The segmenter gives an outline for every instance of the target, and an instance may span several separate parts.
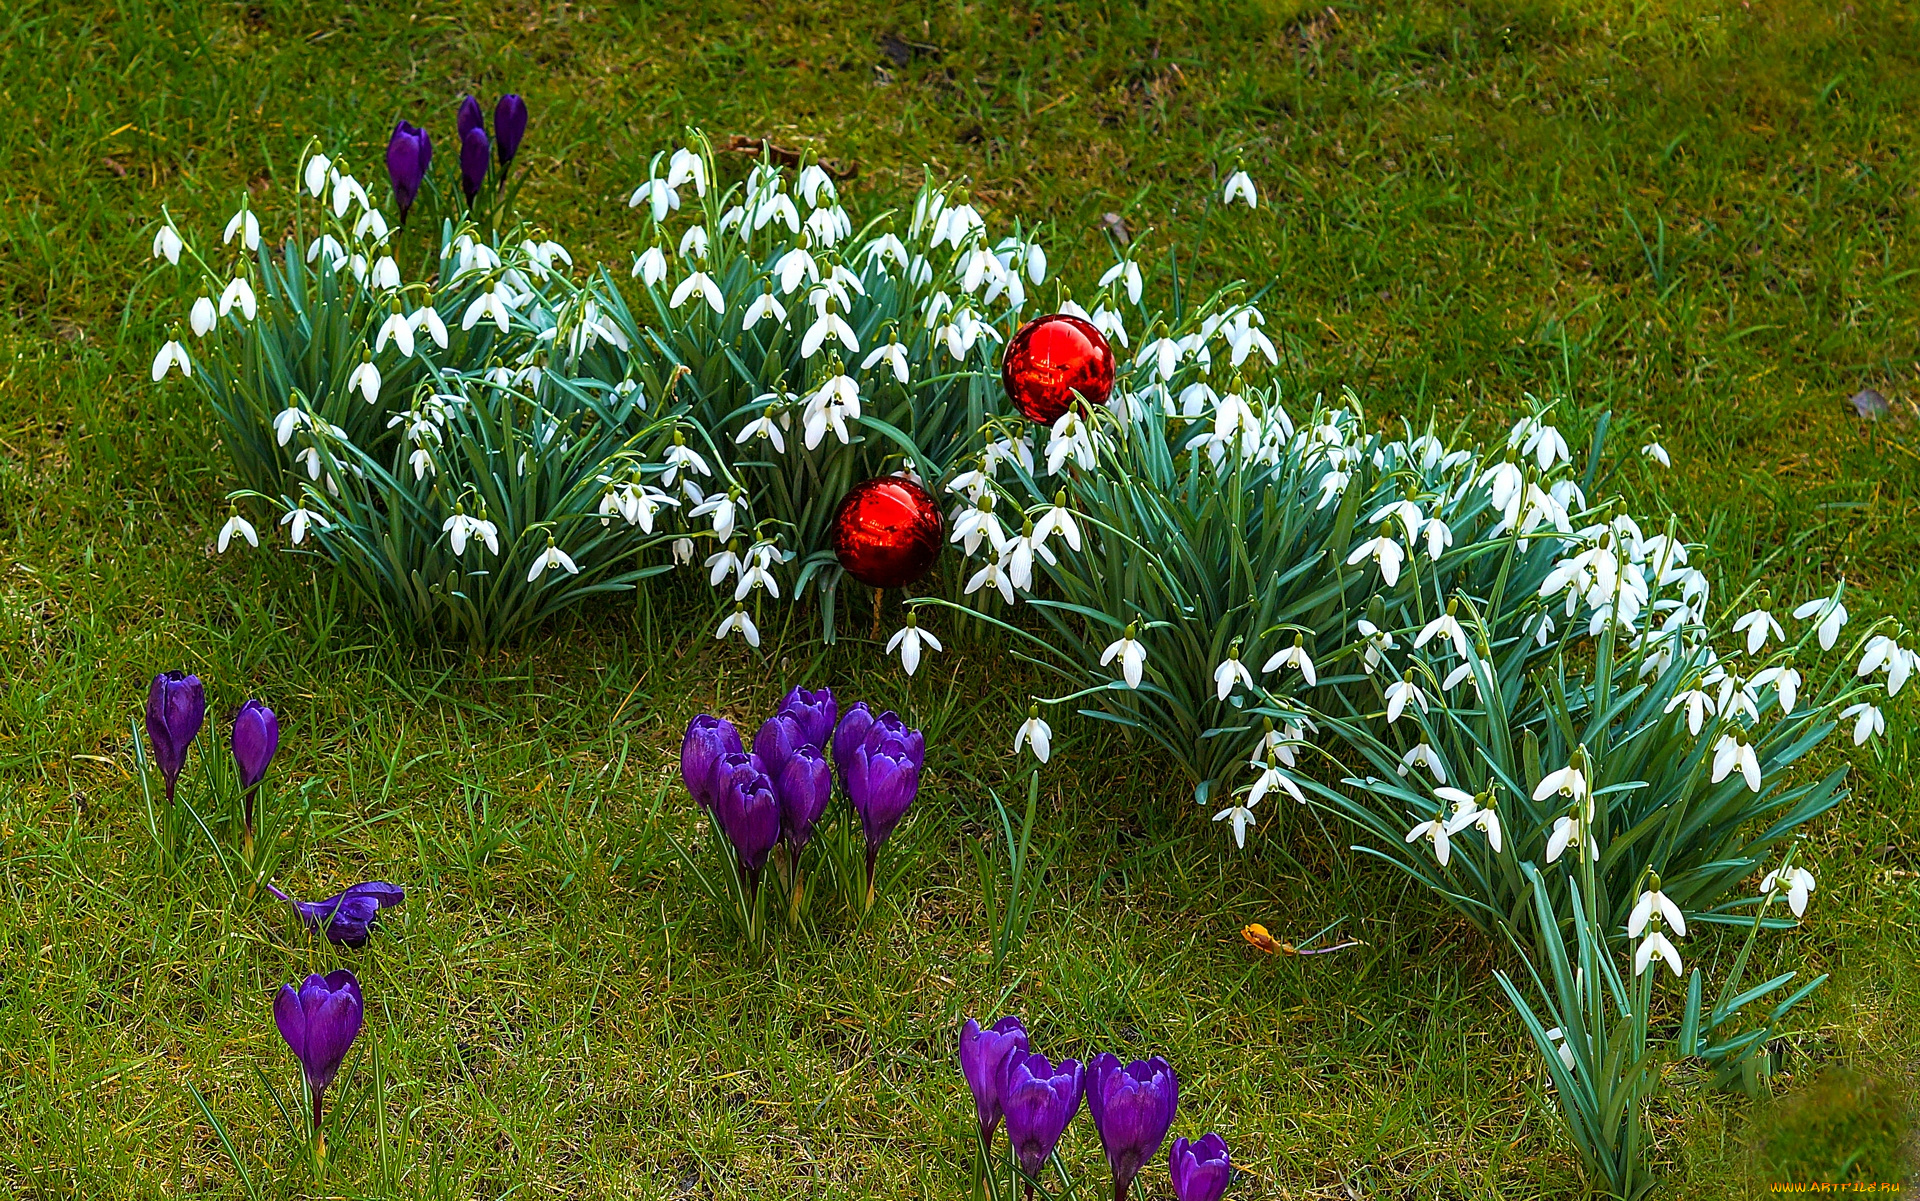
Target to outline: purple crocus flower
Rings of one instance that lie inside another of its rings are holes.
[[[280,1033],[299,1060],[312,1098],[313,1131],[317,1140],[321,1137],[322,1098],[326,1088],[332,1083],[363,1022],[364,1006],[359,983],[353,972],[342,969],[323,976],[310,975],[297,988],[291,984],[283,985],[274,1002],[274,1017]]]
[[[778,710],[780,715],[792,718],[799,725],[803,743],[827,751],[835,729],[838,711],[837,703],[831,688],[823,688],[812,692],[796,686],[787,694]]]
[[[740,866],[756,889],[759,875],[780,833],[780,812],[771,785],[758,761],[746,754],[728,754],[716,772],[717,783],[714,812],[722,831],[733,847]]]
[[[874,720],[874,715],[864,700],[853,705],[844,716],[840,717],[831,736],[831,749],[835,770],[844,783],[850,764],[852,751],[863,744]]]
[[[432,156],[431,138],[423,128],[401,119],[397,124],[390,138],[386,158],[390,181],[399,210],[400,218],[404,221],[430,168]]]
[[[1104,1052],[1087,1062],[1087,1106],[1108,1158],[1114,1185],[1114,1201],[1124,1201],[1134,1177],[1157,1154],[1172,1123],[1177,1106],[1178,1090],[1176,1075],[1165,1059],[1159,1056],[1122,1065],[1115,1055]]]
[[[469,94],[464,96],[458,108],[456,120],[456,136],[463,146],[468,133],[476,129],[485,132],[483,110],[477,98]]]
[[[833,787],[832,774],[823,753],[816,746],[804,745],[795,749],[772,780],[774,793],[779,806],[781,834],[792,856],[796,857],[810,839],[814,826],[831,800]]]
[[[755,734],[752,750],[770,779],[777,780],[786,763],[800,747],[807,744],[798,721],[783,714],[778,714],[763,723]]]
[[[1032,1180],[1037,1178],[1080,1105],[1085,1083],[1083,1066],[1077,1060],[1067,1059],[1055,1066],[1041,1053],[1015,1053],[1009,1056],[1004,1067],[1000,1095],[1009,1140],[1021,1170],[1029,1179],[1027,1195],[1032,1196]]]
[[[203,685],[197,676],[175,670],[156,675],[150,685],[145,718],[148,737],[153,756],[163,776],[167,799],[171,803],[175,795],[177,779],[182,770],[189,747],[204,722],[206,705]]]
[[[504,170],[516,156],[528,125],[528,111],[523,98],[517,94],[505,94],[498,99],[494,112],[494,131],[500,163]]]
[[[256,699],[248,699],[235,717],[231,742],[233,755],[241,771],[241,784],[243,791],[251,791],[262,781],[277,750],[279,739],[279,729],[275,713]]]
[[[850,752],[844,770],[844,784],[851,802],[860,815],[870,856],[888,839],[916,797],[924,761],[924,740],[916,730],[897,732],[881,723],[894,716],[890,713],[873,723],[863,744]]]
[[[1019,1019],[1009,1014],[984,1031],[976,1020],[969,1018],[960,1032],[959,1055],[962,1072],[974,1096],[983,1146],[990,1146],[993,1134],[1003,1114],[1001,1091],[1002,1079],[1008,1059],[1017,1054],[1024,1055],[1030,1052],[1028,1035]]]
[[[478,194],[487,173],[490,155],[489,139],[483,128],[468,129],[463,136],[460,151],[463,191],[470,205]]]
[[[709,810],[713,808],[718,789],[717,770],[726,755],[744,753],[744,748],[737,730],[730,722],[702,713],[690,723],[684,735],[681,756],[681,775],[687,790],[701,807]]]
[[[366,945],[370,927],[380,910],[389,907],[397,907],[404,903],[404,890],[401,886],[381,881],[359,883],[335,896],[319,902],[299,902],[270,883],[266,886],[273,895],[292,906],[309,929],[324,936],[331,942],[357,948]]]
[[[1231,1161],[1226,1144],[1218,1133],[1209,1133],[1196,1142],[1190,1143],[1184,1138],[1176,1138],[1170,1151],[1169,1167],[1177,1201],[1220,1201],[1232,1174]]]

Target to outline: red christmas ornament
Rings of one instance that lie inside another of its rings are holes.
[[[1019,329],[1008,344],[1002,367],[1003,386],[1011,402],[1031,421],[1049,426],[1067,412],[1076,392],[1093,405],[1105,405],[1112,391],[1115,371],[1114,357],[1105,336],[1089,322],[1071,315],[1057,314],[1036,318]]]
[[[855,579],[876,588],[902,587],[924,578],[934,563],[944,543],[944,521],[935,498],[919,485],[901,476],[869,479],[850,488],[834,515],[831,540],[838,563]]]

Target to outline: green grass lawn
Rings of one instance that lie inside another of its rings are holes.
[[[1043,217],[1058,268],[1090,284],[1123,226],[1154,264],[1259,286],[1298,399],[1351,383],[1375,417],[1503,429],[1534,394],[1612,413],[1633,440],[1657,428],[1675,468],[1631,481],[1645,512],[1669,509],[1721,552],[1708,568],[1724,605],[1752,582],[1797,600],[1845,575],[1857,614],[1920,614],[1914,142],[1920,131],[1920,13],[1897,3],[1458,2],[1310,7],[1277,0],[880,6],[842,3],[307,5],[24,2],[0,21],[0,930],[0,1195],[36,1198],[198,1196],[966,1197],[971,1111],[952,1053],[956,1022],[1016,1010],[1051,1054],[1164,1052],[1182,1074],[1182,1135],[1219,1128],[1245,1171],[1231,1198],[1567,1198],[1585,1188],[1543,1072],[1491,974],[1511,960],[1399,876],[1345,851],[1348,831],[1305,815],[1237,853],[1150,755],[1086,722],[1059,721],[1040,829],[1066,848],[1024,947],[994,970],[966,841],[988,837],[986,789],[1025,789],[1008,742],[1030,687],[985,632],[961,638],[910,682],[859,636],[822,651],[802,615],[755,654],[711,640],[705,598],[675,585],[593,609],[484,660],[389,644],[301,560],[210,552],[229,482],[210,419],[184,387],[146,382],[153,350],[185,303],[147,253],[161,204],[186,228],[217,230],[247,187],[264,213],[286,205],[300,146],[318,133],[369,180],[396,117],[425,118],[441,139],[463,91],[522,91],[534,112],[521,207],[589,261],[627,262],[641,235],[625,195],[683,125],[810,147],[850,168],[863,213],[912,195],[923,169],[967,182],[991,221]],[[1890,737],[1854,755],[1853,795],[1806,848],[1821,880],[1805,929],[1762,941],[1761,966],[1833,973],[1783,1045],[1774,1103],[1711,1092],[1693,1065],[1668,1064],[1653,1121],[1673,1197],[1762,1196],[1769,1180],[1898,1182],[1914,1169],[1907,1098],[1920,1052],[1920,801],[1914,800],[1913,689],[1889,711]],[[905,879],[869,930],[833,929],[753,962],[677,868],[667,839],[699,828],[674,774],[680,728],[697,711],[757,721],[792,681],[888,704],[928,730],[931,780],[897,850]],[[260,695],[282,714],[281,798],[304,816],[283,883],[309,897],[370,877],[404,882],[410,897],[362,952],[315,946],[272,902],[159,872],[143,821],[130,729],[153,671],[180,665],[209,680],[208,748],[243,698]],[[269,1009],[281,981],[349,964],[363,979],[385,1096],[365,1059],[344,1089],[328,1177],[316,1183],[260,1083],[298,1087]],[[1238,935],[1251,920],[1297,940],[1335,921],[1367,945],[1315,959],[1261,958]],[[1241,153],[1268,203],[1225,223],[1202,200]],[[1084,1121],[1067,1137],[1067,1162],[1097,1182],[1098,1146]],[[1860,421],[1845,399],[1870,386],[1892,401],[1887,418]],[[1703,934],[1688,953],[1710,964],[1736,949]]]

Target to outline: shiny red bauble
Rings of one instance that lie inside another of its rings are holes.
[[[925,488],[902,476],[869,479],[852,487],[841,501],[833,519],[832,546],[839,564],[855,579],[876,588],[902,587],[925,577],[937,559],[944,542],[944,521],[936,500]]]
[[[1056,314],[1040,317],[1022,326],[1008,343],[1002,367],[1002,383],[1011,402],[1031,421],[1051,425],[1067,411],[1076,393],[1093,405],[1105,405],[1113,389],[1115,360],[1105,336],[1088,321],[1070,315]]]

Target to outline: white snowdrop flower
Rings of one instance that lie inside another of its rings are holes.
[[[1830,650],[1836,641],[1840,630],[1847,620],[1847,611],[1836,595],[1832,597],[1813,600],[1801,605],[1792,612],[1796,620],[1816,619],[1820,645],[1823,650]]]
[[[1876,735],[1885,734],[1885,720],[1882,711],[1873,704],[1862,702],[1846,708],[1840,715],[1840,721],[1854,720],[1853,741],[1855,746],[1863,745],[1868,739]]]
[[[1643,974],[1654,956],[1658,955],[1670,968],[1676,978],[1682,975],[1682,964],[1676,948],[1664,933],[1657,930],[1648,934],[1639,946],[1635,956],[1635,976]]]
[[[1258,207],[1258,196],[1253,182],[1244,168],[1233,172],[1227,179],[1223,195],[1223,205],[1230,205],[1237,199],[1243,200],[1249,209],[1253,209]]]
[[[1054,422],[1046,451],[1047,473],[1056,476],[1070,458],[1084,470],[1091,471],[1096,467],[1098,460],[1097,448],[1091,430],[1077,411],[1070,409]]]
[[[703,271],[695,271],[677,286],[670,299],[670,308],[679,309],[689,298],[697,296],[705,301],[715,314],[724,314],[725,303],[718,285]]]
[[[1887,690],[1890,696],[1897,695],[1910,676],[1916,665],[1915,656],[1898,645],[1893,638],[1885,635],[1875,635],[1866,642],[1856,673],[1857,677],[1864,677],[1878,670],[1887,672]]]
[[[1231,820],[1233,833],[1237,847],[1244,850],[1246,826],[1257,824],[1251,810],[1251,803],[1236,803],[1231,806],[1216,813],[1213,817],[1213,821]]]
[[[1100,665],[1104,668],[1118,658],[1121,665],[1122,676],[1128,688],[1137,690],[1142,680],[1146,654],[1144,647],[1137,639],[1137,625],[1130,623],[1123,632],[1121,638],[1108,645],[1101,656]]]
[[[1245,804],[1250,807],[1277,789],[1291,795],[1298,803],[1306,804],[1306,797],[1295,781],[1281,771],[1271,757],[1266,762],[1257,766],[1259,774],[1249,789]]]
[[[1050,758],[1052,732],[1048,724],[1040,717],[1037,704],[1030,706],[1028,716],[1017,731],[1013,750],[1017,754],[1024,746],[1030,748],[1036,759],[1044,765]]]
[[[1486,838],[1490,849],[1497,854],[1503,851],[1503,833],[1497,810],[1490,804],[1483,807],[1477,798],[1460,789],[1445,786],[1434,789],[1436,797],[1454,804],[1454,813],[1447,823],[1449,836],[1456,836],[1469,827],[1478,827]]]
[[[1741,617],[1733,623],[1732,629],[1735,634],[1746,632],[1746,652],[1750,655],[1757,654],[1763,646],[1769,634],[1778,639],[1784,640],[1785,635],[1779,623],[1764,608],[1758,608]]]
[[[1796,917],[1804,916],[1810,894],[1816,889],[1816,879],[1809,870],[1798,867],[1772,869],[1761,880],[1759,888],[1762,895],[1772,894],[1784,886],[1787,890],[1789,907]]]
[[[1574,1070],[1576,1061],[1574,1051],[1566,1044],[1564,1034],[1558,1026],[1545,1031],[1548,1040],[1554,1045],[1561,1063],[1570,1072]]]
[[[1048,269],[1048,257],[1043,247],[1037,243],[1028,243],[1025,248],[1024,257],[1027,279],[1036,287],[1045,282]]]
[[[1697,738],[1702,728],[1707,715],[1717,709],[1713,697],[1706,691],[1696,688],[1676,693],[1665,706],[1664,713],[1671,713],[1683,706],[1686,710],[1689,733]]]
[[[851,435],[846,424],[848,420],[858,421],[861,416],[861,402],[856,382],[845,373],[838,373],[828,378],[808,400],[803,410],[803,443],[809,451],[819,446],[830,427],[842,445],[851,444]]]
[[[170,221],[161,226],[156,233],[152,243],[152,257],[156,259],[165,257],[171,265],[177,266],[184,242]]]
[[[530,584],[536,582],[542,574],[550,570],[559,569],[570,575],[577,575],[579,570],[573,559],[555,545],[550,534],[548,548],[533,562],[525,581]]]
[[[1130,344],[1123,316],[1116,310],[1111,310],[1103,303],[1086,319],[1111,341],[1116,342],[1123,348],[1127,348]]]
[[[182,344],[175,338],[167,341],[156,355],[151,367],[151,378],[155,383],[163,379],[170,369],[177,366],[183,377],[192,377],[192,365],[191,360]]]
[[[1380,629],[1367,619],[1361,617],[1355,625],[1361,635],[1363,670],[1370,675],[1374,673],[1383,660],[1385,651],[1395,649],[1398,645],[1391,633]]]
[[[1262,667],[1262,674],[1270,673],[1288,666],[1297,668],[1308,686],[1317,686],[1317,677],[1315,666],[1304,645],[1303,636],[1296,634],[1295,644],[1271,656]]]
[[[758,418],[748,423],[735,438],[736,445],[743,445],[754,437],[766,438],[772,445],[776,453],[785,454],[786,445],[780,426],[771,405],[769,409]]]
[[[217,322],[217,313],[214,303],[209,297],[202,295],[196,299],[191,307],[189,315],[189,326],[197,337],[204,337],[213,329]]]
[[[989,444],[983,453],[985,471],[992,472],[1000,462],[1015,463],[1030,475],[1034,473],[1035,464],[1032,435],[1024,432],[1015,438],[1002,437]]]
[[[411,357],[414,352],[414,326],[410,319],[401,313],[396,306],[377,331],[374,348],[376,354],[383,353],[389,340],[394,343],[402,357]]]
[[[1628,938],[1638,938],[1657,914],[1662,924],[1684,938],[1687,932],[1684,916],[1678,906],[1659,889],[1656,878],[1655,887],[1642,891],[1630,913],[1626,929]]]
[[[359,389],[369,405],[377,402],[382,380],[379,372],[370,359],[364,357],[362,362],[356,367],[347,380],[346,388],[349,392]]]
[[[742,328],[743,332],[751,329],[762,320],[770,318],[777,326],[785,324],[787,312],[770,287],[749,305],[743,317]]]
[[[1542,471],[1550,470],[1558,462],[1571,462],[1570,450],[1564,438],[1555,427],[1528,418],[1533,423],[1521,448],[1521,454],[1533,456]]]
[[[728,575],[742,573],[745,569],[745,563],[730,545],[707,558],[705,565],[709,568],[709,582],[712,587],[719,588]]]
[[[758,648],[760,644],[760,633],[746,611],[743,604],[736,602],[736,610],[721,622],[714,635],[716,640],[723,639],[730,633],[738,632],[743,639],[753,648]]]
[[[332,202],[333,211],[336,218],[343,219],[352,203],[357,201],[363,209],[373,207],[362,185],[349,174],[340,174],[334,179]]]
[[[1422,741],[1406,752],[1397,768],[1398,773],[1404,777],[1416,766],[1424,766],[1431,774],[1437,783],[1444,784],[1448,782],[1443,761],[1433,747]]]
[[[302,545],[310,527],[316,530],[326,530],[330,525],[322,514],[300,507],[296,507],[285,514],[280,521],[282,526],[290,526],[289,535],[291,545]]]
[[[423,479],[429,474],[438,474],[438,469],[428,446],[421,445],[416,447],[409,456],[408,462],[415,472],[416,482]]]
[[[764,589],[774,598],[779,598],[780,593],[777,581],[766,561],[750,552],[747,565],[736,585],[734,596],[735,601],[744,600],[754,589]]]
[[[253,321],[258,307],[256,297],[247,278],[243,276],[236,276],[223,289],[218,306],[218,314],[223,317],[237,307],[246,321]]]
[[[398,265],[391,256],[383,256],[374,263],[370,276],[370,283],[373,288],[388,291],[398,290],[402,281]]]
[[[1271,365],[1277,365],[1277,349],[1267,335],[1256,326],[1245,320],[1245,310],[1241,318],[1225,328],[1231,349],[1230,364],[1237,369],[1243,364],[1254,350],[1258,349]]]
[[[1756,752],[1752,745],[1742,741],[1732,734],[1724,734],[1716,744],[1711,782],[1718,784],[1736,770],[1741,772],[1750,790],[1757,793],[1762,788],[1762,776]]]
[[[1105,288],[1117,282],[1121,283],[1125,290],[1130,303],[1138,305],[1143,291],[1143,281],[1138,265],[1130,259],[1122,259],[1107,270],[1099,280],[1098,287]]]
[[[1350,554],[1346,561],[1348,565],[1355,565],[1368,558],[1373,559],[1386,585],[1390,588],[1397,583],[1404,557],[1404,550],[1390,537],[1383,532],[1374,538],[1360,544]]]
[[[260,240],[260,231],[258,221],[248,208],[244,207],[233,215],[225,228],[222,240],[223,244],[231,244],[238,235],[244,248],[249,251],[257,250]]]
[[[1556,795],[1568,798],[1571,802],[1578,803],[1590,797],[1589,786],[1583,770],[1575,763],[1549,773],[1540,781],[1533,794],[1533,800],[1539,802]]]
[[[819,197],[823,192],[830,201],[837,198],[837,191],[829,174],[816,162],[808,164],[800,173],[796,180],[794,187],[795,191],[804,197],[809,207],[818,207]]]
[[[791,294],[805,281],[817,284],[821,278],[818,263],[804,246],[795,246],[774,262],[773,271],[779,282],[782,294]]]
[[[1422,714],[1429,712],[1429,703],[1424,693],[1413,680],[1412,673],[1410,669],[1401,679],[1392,684],[1385,690],[1386,714],[1389,724],[1395,724],[1411,705]]]
[[[1423,533],[1430,560],[1437,561],[1454,540],[1452,531],[1449,525],[1438,517],[1433,517],[1426,522]]]
[[[461,324],[463,330],[472,330],[482,319],[492,319],[502,333],[509,332],[511,310],[508,293],[502,288],[499,281],[495,281],[477,295],[465,311]]]
[[[425,304],[409,316],[409,324],[415,332],[424,328],[434,343],[441,349],[447,349],[449,342],[448,331],[437,309],[430,304]]]
[[[1182,351],[1181,343],[1163,334],[1160,338],[1145,343],[1136,357],[1136,367],[1151,364],[1161,381],[1171,381],[1177,370]]]
[[[1003,555],[991,558],[970,578],[963,592],[969,595],[985,587],[996,587],[1008,604],[1016,603],[1015,589],[1011,575],[1007,572]]]
[[[1316,507],[1316,511],[1323,509],[1336,500],[1340,499],[1350,481],[1349,473],[1337,470],[1328,472],[1321,478],[1318,487],[1322,497]],[[1397,579],[1398,564],[1396,560],[1395,573]]]
[[[854,332],[849,324],[837,314],[829,311],[822,312],[803,337],[801,355],[803,359],[809,358],[821,348],[828,337],[835,337],[850,354],[858,352],[859,348]]]
[[[739,507],[735,489],[730,489],[723,493],[717,492],[689,511],[688,516],[692,518],[711,515],[713,531],[717,539],[723,542],[730,538],[736,526]]]
[[[664,221],[668,213],[680,208],[680,196],[665,180],[654,178],[639,186],[629,197],[629,207],[637,207],[644,203],[649,205],[652,217],[656,224]]]
[[[861,364],[861,370],[871,371],[877,363],[883,363],[890,366],[897,382],[904,385],[909,382],[909,367],[906,347],[896,339],[872,349]]]
[[[1749,724],[1758,721],[1758,694],[1751,682],[1742,680],[1728,673],[1722,673],[1719,694],[1716,701],[1717,710],[1722,717],[1736,717],[1744,711]]]
[[[469,541],[475,539],[484,543],[493,554],[499,555],[498,531],[493,522],[467,515],[458,505],[455,512],[447,518],[441,530],[449,535],[450,548],[457,558],[462,557]]]
[[[1405,836],[1404,841],[1409,844],[1424,838],[1431,842],[1436,859],[1441,867],[1447,866],[1450,860],[1449,827],[1443,816],[1437,816],[1431,819],[1418,823]]]
[[[1671,468],[1671,460],[1667,451],[1658,441],[1648,443],[1640,448],[1640,453],[1644,456],[1666,468]]]
[[[1053,505],[1044,510],[1035,522],[1033,535],[1036,545],[1044,544],[1053,535],[1058,534],[1072,550],[1079,552],[1082,548],[1082,536],[1073,512],[1066,504],[1066,493],[1064,489],[1056,493]]]
[[[1421,648],[1436,637],[1441,637],[1450,642],[1457,655],[1465,659],[1469,652],[1469,640],[1465,631],[1453,613],[1451,604],[1449,610],[1427,624],[1415,638],[1413,644],[1415,649]]]
[[[683,469],[689,476],[694,473],[711,478],[712,472],[703,457],[685,443],[684,434],[676,430],[674,445],[669,448],[663,458],[665,468],[660,478],[664,486],[671,488]]]
[[[631,273],[633,277],[641,280],[643,285],[650,288],[659,284],[667,276],[667,262],[663,250],[655,244],[636,258]]]
[[[1367,518],[1367,523],[1383,525],[1397,519],[1405,531],[1409,543],[1416,539],[1425,521],[1425,516],[1419,505],[1411,499],[1401,499],[1380,507]]]
[[[254,527],[238,513],[237,507],[230,507],[230,515],[219,531],[217,539],[217,552],[225,553],[236,534],[243,539],[251,546],[257,548],[260,544]]]
[[[316,153],[308,159],[304,167],[303,177],[307,190],[312,198],[317,199],[323,195],[326,189],[332,164],[330,160],[323,154]]]
[[[356,222],[352,231],[354,237],[377,244],[387,238],[390,231],[383,214],[376,208],[368,208]]]
[[[320,256],[325,255],[327,265],[336,272],[347,264],[349,256],[341,243],[330,234],[321,234],[310,242],[305,257],[305,262],[314,263]]]
[[[796,207],[789,195],[777,194],[766,199],[755,214],[754,227],[756,231],[765,227],[777,219],[786,225],[792,233],[799,234],[801,226],[801,220]]]
[[[1244,686],[1250,691],[1255,690],[1255,683],[1250,673],[1238,657],[1236,646],[1227,659],[1218,665],[1213,674],[1216,687],[1217,700],[1225,702],[1237,686]]]
[[[1756,673],[1748,683],[1749,688],[1756,691],[1771,684],[1775,689],[1782,716],[1790,715],[1794,709],[1798,690],[1803,681],[1801,674],[1795,669],[1784,665],[1768,668]]]
[[[696,196],[704,197],[708,187],[708,177],[706,163],[699,153],[688,147],[677,148],[669,160],[666,187],[677,190],[690,182],[694,187]]]
[[[671,546],[672,557],[676,566],[687,566],[693,562],[695,555],[695,545],[692,539],[683,537],[674,540]]]
[[[939,652],[945,648],[930,631],[922,630],[917,623],[917,615],[910,610],[907,625],[893,634],[885,649],[887,655],[899,651],[903,668],[910,677],[915,673],[922,657],[923,649]],[[1046,760],[1044,736],[1036,752],[1042,762]],[[1016,751],[1019,745],[1016,741]]]
[[[1023,535],[1009,541],[1006,556],[1008,573],[1017,589],[1031,592],[1032,586],[1034,561],[1036,557],[1049,564],[1057,564],[1057,559],[1043,543],[1037,543],[1033,535],[1030,521]]]
[[[706,259],[709,248],[709,235],[703,226],[696,225],[688,228],[683,235],[678,245],[678,254],[685,259]]]

